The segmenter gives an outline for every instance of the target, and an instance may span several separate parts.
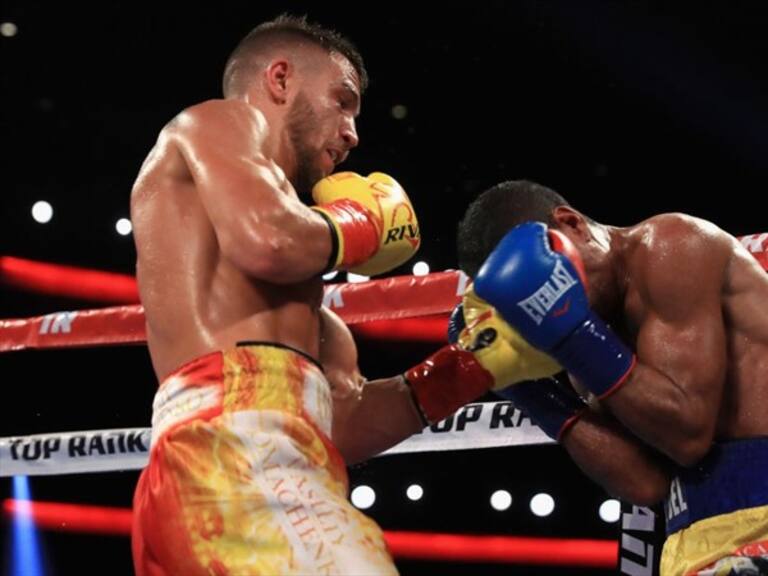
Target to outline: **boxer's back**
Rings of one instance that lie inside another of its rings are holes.
[[[768,299],[768,276],[752,256],[738,243],[734,241],[734,254],[727,269],[723,290],[723,313],[726,330],[729,357],[723,403],[719,419],[718,436],[730,437],[768,436],[768,421],[765,417],[768,412],[768,309],[765,304]]]
[[[185,362],[213,350],[226,349],[243,340],[271,341],[289,345],[316,357],[318,342],[318,309],[322,295],[321,279],[288,285],[275,285],[246,275],[223,255],[207,210],[199,194],[188,160],[182,153],[178,140],[186,136],[175,120],[165,128],[143,166],[132,192],[132,217],[138,256],[137,273],[142,303],[146,314],[148,343],[155,370],[160,379]],[[260,126],[254,122],[252,128],[256,132]],[[254,142],[258,144],[258,134],[254,134]]]
[[[717,416],[716,437],[726,439],[768,435],[768,422],[764,416],[768,411],[768,312],[764,304],[768,297],[768,276],[753,257],[731,236],[705,221],[678,215],[660,215],[640,224],[632,236],[641,238],[640,245],[654,243],[656,252],[664,242],[690,242],[699,258],[709,259],[721,245],[727,256],[722,267],[719,258],[712,258],[712,266],[720,270],[714,279],[691,278],[682,280],[691,283],[692,290],[687,298],[695,302],[699,295],[697,286],[703,282],[718,281],[720,294],[720,306],[712,308],[711,314],[722,317],[713,319],[722,324],[725,364],[725,380]],[[634,250],[636,257],[629,259],[629,276],[635,278],[648,278],[650,274],[642,262],[647,261],[644,250]],[[652,306],[629,306],[630,324],[642,325],[644,316],[655,313]],[[694,350],[684,352],[702,365],[720,365],[713,359]],[[686,275],[686,262],[682,261],[669,266],[681,275]],[[643,298],[629,299],[638,302]],[[686,232],[676,232],[677,227]]]

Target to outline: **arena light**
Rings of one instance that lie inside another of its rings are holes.
[[[615,540],[564,539],[484,535],[467,535],[402,531],[385,531],[384,535],[393,556],[397,558],[447,561],[490,562],[540,565],[583,566],[606,568],[615,568],[618,560],[618,544]],[[38,527],[66,531],[95,534],[108,533],[129,536],[131,529],[131,510],[126,508],[111,508],[49,502],[31,502],[31,510]],[[13,500],[5,500],[2,505],[6,515],[13,516],[20,513],[18,503]]]
[[[391,109],[391,114],[393,118],[398,120],[402,120],[406,118],[408,114],[408,110],[407,106],[400,104],[395,104]]]
[[[126,218],[120,218],[116,223],[115,228],[119,235],[126,236],[132,233],[132,224],[130,220]]]
[[[332,270],[322,276],[323,280],[328,281],[332,280],[333,279],[338,275],[338,271],[336,270]]]
[[[38,201],[33,204],[31,212],[34,220],[39,223],[43,224],[49,222],[53,216],[53,209],[51,204],[46,201]]]
[[[414,276],[425,276],[430,273],[430,268],[428,264],[423,261],[419,261],[413,265],[412,272]]]
[[[31,513],[32,505],[30,494],[29,480],[27,476],[13,476],[13,493],[16,504],[16,512],[13,517],[12,528],[12,543],[10,576],[43,576],[43,565],[40,546],[39,534],[36,528],[33,514]]]
[[[491,505],[494,509],[498,511],[502,511],[506,510],[511,506],[512,502],[512,496],[508,491],[504,490],[496,490],[491,496],[490,501]]]
[[[599,506],[599,515],[602,520],[607,523],[613,523],[618,521],[621,514],[621,509],[620,502],[615,499],[607,499]]]
[[[17,34],[18,30],[17,26],[15,23],[7,21],[0,24],[0,34],[4,37],[9,37],[7,38],[13,37]]]
[[[347,276],[347,281],[351,283],[359,283],[368,281],[370,279],[369,276],[362,275],[353,273],[348,271]]]
[[[530,509],[533,514],[540,517],[545,517],[550,515],[554,511],[555,505],[555,501],[549,494],[543,493],[538,493],[530,500]]]
[[[362,510],[370,508],[375,503],[376,497],[375,491],[370,486],[364,485],[360,485],[353,489],[350,496],[351,501],[357,508]]]
[[[422,498],[424,493],[423,489],[420,485],[416,484],[412,484],[407,487],[406,491],[406,495],[409,500],[413,501],[417,501]]]
[[[139,299],[135,277],[121,274],[41,262],[7,256],[0,256],[0,283],[18,288],[45,294],[86,299],[96,301],[114,303],[137,303]]]
[[[6,515],[16,517],[24,514],[40,527],[60,531],[111,534],[130,534],[132,513],[130,509],[51,502],[38,501],[26,504],[18,499],[8,499],[3,502],[3,508]]]
[[[576,567],[581,566],[615,569],[618,562],[618,543],[614,541],[579,539],[567,539],[449,534],[387,531],[385,535],[387,543],[394,557],[400,559],[435,560],[441,562],[477,562]]]

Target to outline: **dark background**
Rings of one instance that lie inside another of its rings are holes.
[[[711,220],[735,235],[765,231],[761,199],[768,171],[764,158],[768,147],[764,18],[758,2],[655,3],[630,1],[557,1],[475,2],[456,8],[418,6],[412,2],[362,3],[273,2],[184,4],[105,3],[84,7],[6,0],[0,8],[0,21],[14,21],[20,29],[14,38],[0,38],[0,183],[0,254],[133,274],[135,254],[130,237],[117,236],[114,221],[127,215],[131,184],[159,129],[185,106],[219,96],[220,74],[230,50],[253,26],[282,12],[303,13],[348,35],[362,51],[372,78],[358,125],[361,143],[344,168],[360,172],[383,170],[399,178],[417,208],[424,238],[420,255],[434,271],[455,267],[455,226],[470,201],[486,187],[504,179],[529,178],[553,187],[597,221],[626,226],[659,212],[682,211]],[[365,482],[377,488],[378,500],[369,513],[386,529],[598,538],[616,538],[618,528],[599,521],[596,510],[606,495],[582,475],[557,446],[386,457],[351,470],[352,484]],[[0,356],[4,396],[0,408],[0,436],[45,432],[148,425],[155,384],[144,347],[15,353]],[[131,574],[128,539],[44,533],[52,574]],[[137,474],[131,473],[32,478],[33,496],[38,499],[129,506]],[[422,359],[436,346],[391,344],[361,340],[361,364],[368,377],[391,375]],[[88,302],[37,296],[0,286],[0,317],[11,318],[95,306]],[[586,574],[600,571],[410,562],[397,562],[403,574]],[[540,520],[527,511],[527,498],[540,490],[553,494],[558,506],[552,516]],[[516,500],[507,512],[491,511],[487,498],[496,487],[509,489]],[[43,226],[31,220],[30,206],[41,198],[54,204],[54,220]],[[404,488],[414,480],[425,486],[426,497],[416,504],[404,499]],[[408,107],[405,120],[392,118],[395,104]],[[10,479],[0,479],[0,498],[10,495]],[[410,274],[407,265],[393,274]]]

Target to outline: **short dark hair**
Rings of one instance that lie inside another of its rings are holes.
[[[351,63],[358,75],[361,93],[368,85],[368,76],[362,57],[354,45],[347,39],[337,32],[314,23],[307,22],[306,17],[283,14],[273,20],[260,24],[243,38],[228,58],[223,77],[223,92],[226,97],[241,92],[246,84],[245,78],[250,77],[255,70],[254,64],[257,57],[283,43],[309,43],[319,47],[330,53],[335,52],[341,54]]]
[[[557,206],[571,206],[561,195],[549,188],[528,180],[515,180],[502,182],[481,193],[470,205],[458,226],[457,239],[457,249],[459,266],[469,277],[474,277],[487,257],[508,231],[517,225],[527,221],[539,221],[550,225],[554,224],[552,213]]]

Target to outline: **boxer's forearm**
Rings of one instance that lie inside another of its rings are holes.
[[[607,415],[588,410],[573,424],[560,441],[574,461],[584,473],[604,488],[609,494],[631,503],[639,505],[651,505],[657,503],[667,495],[671,479],[669,462],[660,454],[656,452],[626,431],[622,426]]]
[[[356,397],[338,401],[334,404],[333,441],[349,465],[372,457],[388,449],[423,429],[424,424],[414,403],[411,389],[401,376],[366,382]]]
[[[694,464],[707,452],[712,440],[716,418],[712,413],[712,404],[704,397],[691,394],[686,388],[654,368],[638,361],[624,385],[613,394],[602,400],[601,404],[606,408],[633,434],[683,466]]]

